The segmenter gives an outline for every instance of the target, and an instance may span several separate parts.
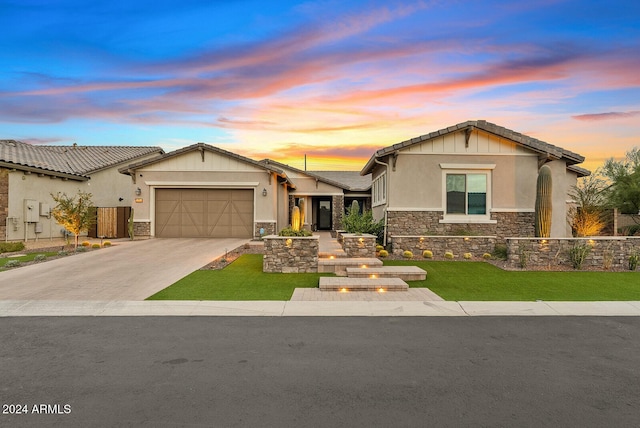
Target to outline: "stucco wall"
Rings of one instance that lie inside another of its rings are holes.
[[[37,216],[42,229],[42,233],[35,234],[35,223],[25,223],[24,210],[24,199],[31,199],[37,201],[39,211],[39,203],[46,203],[51,209],[56,205],[51,195],[59,192],[74,196],[78,191],[93,192],[87,181],[80,182],[71,180],[64,181],[58,178],[53,178],[36,174],[25,174],[21,171],[14,171],[7,174],[9,188],[8,207],[9,226],[8,235],[8,240],[24,240],[26,230],[26,239],[30,240],[37,239],[59,238],[63,236],[60,232],[62,227],[51,217]]]
[[[274,174],[262,168],[243,161],[210,152],[204,152],[204,162],[200,151],[186,153],[145,167],[136,171],[135,184],[129,177],[129,189],[128,196],[133,202],[134,214],[136,222],[151,222],[150,233],[155,235],[155,189],[171,187],[176,188],[227,188],[250,189],[254,190],[254,230],[258,223],[275,223],[274,229],[279,230],[283,227],[280,223],[284,216],[278,214],[278,209],[284,209],[287,204],[281,198],[288,196]],[[134,192],[140,187],[141,194],[137,197]],[[263,197],[263,190],[267,190],[267,195]]]

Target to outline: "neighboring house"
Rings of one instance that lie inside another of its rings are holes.
[[[63,236],[62,229],[49,214],[55,203],[50,194],[65,193],[71,196],[81,190],[93,194],[92,201],[96,207],[130,207],[133,203],[130,193],[130,180],[118,172],[118,168],[137,160],[158,156],[164,151],[158,147],[95,146],[46,146],[32,145],[12,140],[0,140],[0,236],[6,240],[24,240],[58,238]]]
[[[370,179],[361,177],[358,172],[342,173],[348,184],[338,182],[326,176],[332,174],[307,172],[270,160],[257,161],[204,143],[198,143],[163,155],[157,158],[135,163],[119,170],[132,178],[131,193],[136,195],[133,200],[135,236],[174,237],[226,237],[253,238],[276,233],[290,224],[290,212],[297,199],[305,198],[307,206],[305,222],[309,228],[332,230],[339,228],[345,203],[356,197],[366,201],[369,195]]]
[[[542,164],[548,164],[553,173],[553,214],[551,236],[556,237],[571,237],[571,229],[567,220],[567,205],[571,202],[568,193],[578,177],[589,176],[590,172],[575,165],[585,161],[581,155],[482,120],[465,122],[378,150],[362,169],[361,174],[373,174],[372,202],[375,219],[386,219],[386,236],[431,234],[442,235],[476,234],[496,236],[500,239],[511,236],[533,236],[537,173]]]

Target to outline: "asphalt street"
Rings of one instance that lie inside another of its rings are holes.
[[[0,426],[121,427],[307,427],[468,427],[628,427],[640,425],[640,317],[493,317],[479,318],[401,317],[300,318],[222,317],[22,317],[0,319],[0,393],[3,409]]]

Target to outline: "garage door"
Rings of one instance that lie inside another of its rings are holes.
[[[160,237],[219,237],[252,238],[253,234],[253,190],[235,189],[156,189],[156,227],[155,236]]]

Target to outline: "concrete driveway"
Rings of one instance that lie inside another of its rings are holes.
[[[6,271],[0,273],[0,300],[95,300],[100,301],[129,300],[143,300],[210,262],[225,253],[225,249],[232,250],[245,243],[247,239],[163,239],[157,238],[143,241],[118,241],[111,247]]]

